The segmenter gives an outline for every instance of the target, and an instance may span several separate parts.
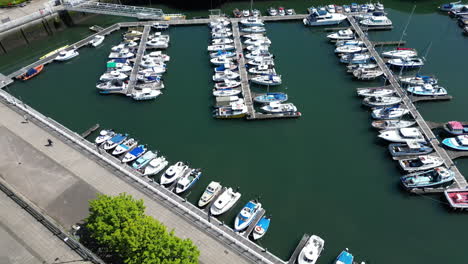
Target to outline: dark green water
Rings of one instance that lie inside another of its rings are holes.
[[[246,201],[260,195],[264,206],[273,219],[270,231],[260,243],[282,258],[287,259],[304,232],[318,234],[326,240],[326,249],[318,263],[330,263],[343,248],[348,247],[360,259],[375,263],[393,264],[398,263],[467,263],[464,239],[468,234],[464,227],[468,217],[464,214],[449,212],[438,195],[425,197],[406,194],[398,185],[400,172],[387,153],[385,144],[376,139],[376,132],[369,128],[370,116],[355,95],[355,87],[374,86],[380,83],[361,83],[353,81],[338,61],[322,30],[306,28],[299,22],[267,24],[268,34],[273,43],[271,49],[276,55],[277,70],[283,75],[283,86],[275,89],[286,91],[303,114],[301,119],[252,122],[240,120],[214,120],[210,114],[212,102],[211,68],[206,50],[209,40],[208,26],[170,28],[171,46],[166,52],[171,56],[168,73],[164,76],[166,88],[163,95],[154,102],[138,103],[122,96],[101,96],[95,92],[94,84],[104,69],[109,49],[121,40],[120,33],[107,37],[104,45],[96,49],[82,48],[77,58],[63,64],[55,63],[47,65],[45,71],[28,82],[14,84],[9,90],[40,111],[79,133],[96,123],[129,133],[163,153],[173,162],[180,160],[188,161],[192,166],[203,168],[204,176],[188,196],[189,200],[196,201],[209,181],[218,180],[224,185],[241,187],[242,201],[222,219],[231,225],[235,215]],[[465,99],[468,95],[464,81],[467,39],[448,17],[434,12],[428,13],[436,4],[431,3],[421,7],[422,11],[414,14],[406,39],[409,47],[416,47],[421,53],[432,42],[424,72],[437,74],[441,83],[456,98],[449,102],[419,103],[421,111],[428,120],[443,121],[454,119],[466,120]],[[101,17],[34,46],[0,58],[2,62],[0,70],[7,73],[33,60],[50,49],[79,39],[88,34],[87,27],[94,24],[109,23],[108,17]],[[411,4],[395,1],[389,15],[394,22],[395,30],[388,32],[371,33],[371,39],[398,40],[412,8]],[[468,162],[461,160],[457,163],[462,173],[468,173]],[[275,2],[261,2],[266,7]]]

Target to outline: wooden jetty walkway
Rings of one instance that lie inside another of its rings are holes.
[[[81,134],[81,137],[86,138],[92,133],[98,129],[99,129],[100,125],[99,124],[95,124],[95,125],[91,127]]]
[[[252,222],[248,227],[245,232],[242,233],[242,235],[246,238],[248,238],[253,231],[258,222],[259,222],[264,215],[266,211],[262,208],[260,210],[252,221]]]
[[[365,44],[370,54],[374,57],[376,62],[384,74],[389,83],[394,89],[398,95],[403,99],[402,104],[406,106],[409,109],[410,113],[417,123],[421,131],[425,136],[436,152],[444,161],[445,166],[452,169],[455,174],[455,183],[450,187],[455,188],[466,188],[468,184],[466,180],[455,165],[445,149],[441,147],[440,143],[429,126],[416,108],[412,101],[403,89],[392,71],[388,67],[375,49],[374,46],[357,23],[353,16],[349,15],[347,17],[349,22],[359,37]],[[438,192],[442,192],[444,190],[438,190]]]
[[[310,235],[308,234],[304,234],[300,241],[296,247],[287,264],[295,264],[298,256],[300,252],[307,242],[310,237]]]
[[[127,86],[126,93],[128,97],[132,94],[137,82],[137,76],[143,56],[145,52],[148,38],[151,28],[151,26],[146,25],[148,26],[144,26],[143,34],[142,34],[138,48],[135,61],[129,79],[128,88]]]

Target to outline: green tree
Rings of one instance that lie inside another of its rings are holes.
[[[115,197],[103,195],[99,195],[97,199],[90,201],[90,214],[86,221],[86,225],[92,236],[99,243],[117,254],[128,264],[194,264],[198,263],[199,251],[190,239],[182,239],[175,236],[173,231],[168,232],[165,226],[153,218],[144,214],[144,208],[143,201],[134,199],[129,195],[125,194],[121,194]]]

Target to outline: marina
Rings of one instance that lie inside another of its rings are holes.
[[[422,191],[418,191],[418,193],[430,193],[437,192],[439,193],[444,191],[446,189],[423,189]],[[277,225],[278,223],[275,216],[275,221],[273,224],[274,226],[271,232],[279,232],[274,230],[279,227]],[[255,119],[267,118],[269,117],[263,117],[262,114],[257,113],[255,117]],[[421,99],[414,96],[408,96],[410,100],[414,102],[415,97],[417,101],[419,99]],[[277,26],[271,26],[271,27],[267,29],[273,33],[270,34],[274,35],[272,28],[276,30]],[[190,194],[190,197],[187,198],[190,200],[196,199],[195,198],[195,193],[194,194]],[[284,59],[280,55],[281,61],[280,59],[279,63],[284,63]],[[417,111],[426,106],[419,105],[417,110],[415,111]],[[282,70],[284,74],[288,73],[288,71],[284,69],[284,65]],[[375,86],[380,85],[374,82],[370,85],[373,86]],[[390,84],[390,86],[386,86],[385,88],[387,88],[391,87],[395,89],[396,90],[394,86]],[[454,156],[450,155],[450,151],[445,150],[449,156],[453,157]],[[254,95],[253,92],[250,92],[251,94],[251,100]],[[266,236],[268,237],[273,235],[273,233],[270,233]],[[447,162],[449,162],[450,166],[452,166],[452,161],[451,160]],[[451,98],[450,96],[446,96],[447,100]],[[295,247],[296,240],[292,239],[293,242],[294,240],[294,245]],[[306,229],[304,230],[301,231],[303,232],[307,230],[308,231],[311,229]],[[441,99],[445,97],[439,97],[436,99]],[[290,94],[295,95],[293,94],[295,93],[290,91]],[[272,37],[272,39],[275,43],[278,41],[275,41]],[[394,194],[396,193],[393,193],[393,196],[399,196]],[[290,246],[291,250],[293,249],[293,246]],[[199,24],[203,26],[207,24]],[[278,26],[280,28],[283,26],[281,25]],[[10,87],[9,89],[13,90],[15,90]],[[134,22],[139,24],[141,22]],[[303,120],[301,120],[297,122],[299,123]],[[245,191],[243,191],[241,192],[245,194]],[[275,50],[276,54],[277,53],[279,52]],[[425,132],[427,131],[423,130],[424,133],[427,133]],[[205,62],[206,60],[206,54],[205,56]],[[360,86],[363,86],[361,82]],[[461,182],[458,180],[457,178],[457,182]],[[236,30],[233,30],[233,34],[234,32]],[[250,91],[251,88],[249,88],[249,92]],[[236,210],[232,209],[234,210],[232,211],[238,211]],[[21,96],[24,98],[24,95]],[[100,120],[99,123],[102,123]],[[396,44],[394,45],[398,45],[400,44]],[[298,75],[294,75],[292,76],[296,76]],[[108,125],[106,124],[106,126],[110,126]],[[438,144],[436,143],[434,142],[434,144]],[[166,145],[166,149],[168,148]],[[251,159],[254,157],[250,157]],[[429,100],[429,97],[425,97],[428,98]],[[293,100],[296,101],[296,99]],[[202,101],[205,102],[205,100]],[[300,99],[299,102],[301,102]],[[301,109],[303,107],[302,105]],[[220,220],[221,222],[223,221],[221,220]],[[319,228],[318,225],[317,228]],[[327,236],[324,237],[327,238]],[[332,255],[334,253],[333,251]],[[289,254],[286,255],[289,256]],[[175,29],[178,30],[180,29]],[[89,122],[88,125],[89,127]],[[259,125],[262,126],[264,125]],[[243,203],[242,201],[241,204]],[[379,34],[378,32],[377,34]],[[396,88],[398,88],[397,86]],[[29,98],[28,100],[30,100]],[[277,118],[276,116],[275,118]],[[263,123],[262,121],[261,123]],[[82,129],[81,131],[83,131]],[[433,139],[432,141],[434,141]],[[454,167],[450,167],[452,168]],[[201,185],[203,185],[202,183]],[[203,187],[205,187],[204,185]],[[193,191],[195,192],[197,191]],[[196,198],[198,198],[197,196]],[[433,204],[432,206],[434,206]],[[269,250],[271,250],[270,248]],[[287,258],[286,256],[285,258]],[[256,91],[255,92],[256,94]],[[460,174],[461,176],[461,173]],[[323,226],[323,223],[322,224]],[[275,236],[276,238],[276,235]],[[327,240],[328,242],[328,239]],[[262,243],[263,245],[263,242]]]

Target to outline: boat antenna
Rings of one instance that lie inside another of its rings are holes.
[[[406,25],[401,35],[399,42],[397,46],[397,48],[400,46],[404,36],[406,35],[406,31],[408,27],[412,17],[416,8],[416,5],[414,5],[411,13],[409,17]]]

